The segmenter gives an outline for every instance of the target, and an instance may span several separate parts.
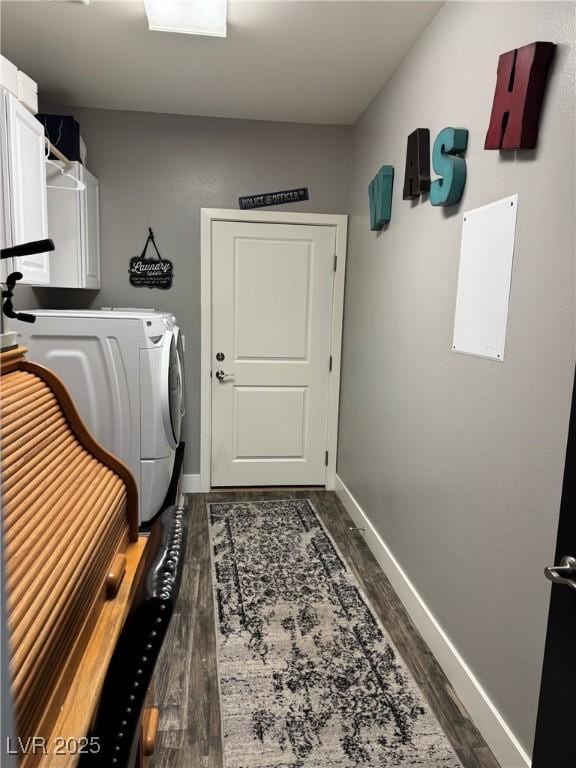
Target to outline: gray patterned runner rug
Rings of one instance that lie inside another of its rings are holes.
[[[358,584],[308,500],[296,500],[217,503],[209,505],[212,551],[212,570],[216,608],[218,664],[225,764],[226,768],[388,768],[462,768],[455,752]]]

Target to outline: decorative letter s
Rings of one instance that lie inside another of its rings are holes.
[[[392,196],[394,173],[394,167],[384,165],[379,171],[369,185],[370,221],[370,227],[372,231],[376,231],[381,230],[383,226],[389,222],[391,218]]]
[[[466,152],[468,137],[468,130],[448,127],[439,132],[434,143],[432,160],[434,171],[442,177],[433,181],[430,188],[430,203],[434,206],[447,206],[455,204],[461,200],[466,180],[466,162],[462,155]]]

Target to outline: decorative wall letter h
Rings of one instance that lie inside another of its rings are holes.
[[[381,230],[383,226],[389,222],[391,218],[392,196],[394,173],[394,167],[384,165],[379,171],[369,185],[370,221],[370,228],[374,231]]]
[[[430,187],[430,148],[429,129],[423,128],[417,129],[408,136],[407,145],[406,164],[403,194],[403,199],[412,199],[417,198],[424,192],[428,191]]]
[[[547,76],[555,51],[555,44],[548,42],[537,42],[500,55],[497,72],[497,80],[488,132],[486,136],[485,149],[503,149],[507,150],[532,149],[536,146],[540,113],[545,91]]]

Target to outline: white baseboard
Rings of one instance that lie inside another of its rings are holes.
[[[200,474],[183,474],[182,479],[182,493],[188,494],[193,493],[199,493],[201,489],[200,480]]]
[[[355,524],[365,529],[366,542],[400,598],[415,625],[442,668],[470,716],[498,761],[502,768],[530,768],[531,760],[447,635],[427,606],[396,559],[340,477],[336,475],[335,491]]]

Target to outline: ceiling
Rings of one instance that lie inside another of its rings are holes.
[[[1,52],[38,82],[43,101],[61,105],[281,121],[338,124],[354,123],[441,7],[442,2],[395,2],[352,0],[229,0],[228,38],[222,39],[149,31],[142,0],[92,0],[89,4],[27,0],[2,0],[1,5]]]

